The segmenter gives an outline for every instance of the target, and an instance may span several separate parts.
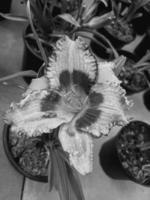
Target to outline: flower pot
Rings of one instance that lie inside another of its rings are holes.
[[[35,137],[34,138],[27,139],[24,134],[20,135],[16,134],[16,133],[11,131],[11,127],[7,125],[4,125],[3,134],[3,144],[6,155],[8,159],[13,166],[19,173],[28,178],[35,181],[44,182],[48,182],[48,175],[47,177],[48,171],[48,167],[47,154],[46,150],[44,146],[44,141],[49,137],[45,134],[41,136]],[[32,139],[32,143],[31,140],[31,139]]]
[[[5,13],[9,13],[11,6],[12,1],[10,0],[4,0],[6,1],[1,1],[0,4],[0,12]],[[0,16],[0,20],[3,20],[5,18],[1,17]]]
[[[126,24],[122,26],[122,23],[117,23],[117,21],[112,21],[112,23],[104,27],[103,32],[104,35],[111,41],[115,48],[116,47],[118,49],[122,47],[124,45],[133,41],[135,37],[136,33],[131,24]]]
[[[118,157],[123,169],[131,180],[142,185],[149,186],[150,186],[150,125],[144,122],[140,121],[132,121],[129,123],[120,130],[117,136],[116,145],[117,153]]]
[[[127,180],[128,178],[127,174],[125,172],[122,167],[117,154],[116,144],[117,136],[114,136],[114,137],[107,141],[103,144],[101,149],[99,153],[99,161],[101,166],[103,170],[110,178],[118,180]]]

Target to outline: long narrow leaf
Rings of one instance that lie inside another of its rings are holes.
[[[76,171],[69,165],[69,162],[66,162],[66,158],[65,154],[64,156],[62,155],[66,153],[64,153],[62,149],[53,147],[52,154],[51,158],[53,163],[54,185],[58,192],[59,192],[60,200],[85,200],[82,189],[81,184]]]
[[[33,33],[35,36],[37,43],[38,46],[43,59],[46,65],[47,67],[48,65],[48,59],[42,46],[39,40],[38,34],[37,34],[33,24],[32,19],[30,5],[30,1],[28,0],[27,3],[27,13],[29,20]]]
[[[27,71],[22,71],[15,73],[14,74],[3,77],[0,78],[0,82],[8,81],[8,80],[18,77],[20,77],[25,76],[23,77],[27,76],[30,77],[28,76],[33,77],[37,77],[37,73],[35,71],[29,70]]]
[[[23,16],[18,16],[13,14],[7,13],[3,14],[5,13],[0,12],[0,16],[8,20],[16,21],[21,22],[27,22],[28,20],[28,18]]]
[[[67,22],[68,22],[73,25],[77,27],[80,27],[80,23],[79,25],[78,21],[76,21],[76,19],[71,15],[67,13],[63,13],[65,14],[61,14],[57,16],[59,17],[66,21]]]
[[[139,9],[144,6],[148,3],[150,2],[150,0],[138,0],[136,1],[132,1],[130,8],[129,6],[128,12],[125,19],[127,22],[131,21],[133,18],[138,9]]]
[[[104,49],[107,51],[108,48],[101,42],[94,37],[94,34],[86,32],[87,31],[78,31],[77,30],[76,35],[81,36],[84,38],[86,38],[90,40],[95,42],[95,43],[99,45]]]
[[[48,47],[52,47],[53,49],[54,45],[53,44],[41,38],[39,38],[39,41],[43,44]],[[30,34],[24,36],[26,37],[24,38],[34,40],[36,41],[36,38],[35,38],[33,33]]]
[[[111,22],[114,17],[114,13],[112,11],[110,12],[105,14],[101,16],[94,17],[86,24],[83,25],[86,26],[90,28],[94,28],[98,29]]]

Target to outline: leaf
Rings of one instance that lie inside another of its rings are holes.
[[[53,47],[55,46],[53,44],[39,37],[39,41],[44,45],[48,47],[54,48]],[[26,37],[24,38],[34,40],[36,41],[36,39],[33,33],[30,33],[24,36]]]
[[[0,82],[2,82],[18,77],[26,77],[24,76],[31,77],[37,77],[37,73],[35,71],[29,70],[27,71],[22,71],[14,73],[14,74],[3,77],[0,78]]]
[[[53,189],[54,185],[54,164],[52,158],[52,149],[50,148],[49,158],[49,162],[48,171],[49,172],[48,176],[49,190],[50,191]]]
[[[62,149],[54,147],[53,148],[51,152],[51,160],[53,164],[52,167],[53,167],[53,171],[54,185],[58,192],[59,192],[60,200],[85,200],[82,189],[81,184],[76,171],[70,166],[68,162],[66,162],[66,157],[65,153]],[[63,155],[64,153],[64,157]]]
[[[113,70],[116,76],[118,76],[120,73],[125,64],[126,60],[126,57],[122,55],[120,56],[114,60],[115,66]]]
[[[67,22],[68,22],[73,25],[77,27],[80,27],[80,23],[79,25],[78,21],[76,21],[76,19],[71,15],[66,13],[64,14],[58,15],[58,17],[62,18],[64,20]]]
[[[127,22],[131,21],[134,17],[134,16],[137,11],[138,10],[142,7],[146,5],[146,4],[150,2],[150,0],[141,0],[143,1],[139,0],[135,0],[137,1],[132,1],[132,2],[128,10],[128,12],[125,18],[125,19]]]
[[[28,0],[27,3],[27,14],[31,28],[33,32],[33,33],[35,36],[36,41],[41,54],[44,61],[47,67],[48,65],[48,59],[41,43],[39,40],[39,37],[35,29],[32,18],[31,9],[30,1]]]
[[[88,32],[84,31],[78,31],[75,33],[79,36],[83,36],[81,37],[86,38],[90,40],[91,41],[93,41],[99,45],[104,49],[107,51],[107,47],[101,42],[95,38],[93,33]]]
[[[19,16],[15,15],[9,13],[5,14],[1,12],[0,11],[0,16],[8,20],[17,21],[23,22],[27,22],[28,20],[29,19],[23,16]]]
[[[107,51],[111,53],[111,49],[113,53],[115,58],[119,58],[117,57],[119,56],[117,51],[114,47],[109,40],[110,39],[105,38],[107,37],[97,31],[89,29],[85,30],[87,29],[84,30],[84,29],[81,31],[77,31],[76,34],[82,36],[91,40],[92,40],[103,48]],[[99,38],[107,44],[108,44],[110,48],[109,48],[105,45],[100,40],[95,38],[94,36],[97,36],[95,37]]]
[[[86,24],[83,25],[91,28],[97,28],[95,29],[100,28],[101,28],[105,25],[111,22],[111,21],[114,17],[114,13],[112,11],[108,13],[101,16],[98,16],[93,18]]]
[[[82,6],[84,10],[82,16],[83,21],[87,22],[88,21],[93,17],[94,13],[98,7],[98,5],[101,1],[105,6],[108,6],[107,1],[108,0],[97,0],[99,1],[93,0],[83,0],[82,5]]]
[[[84,14],[82,15],[86,16],[90,15],[92,10],[93,10],[94,7],[94,10],[101,1],[105,6],[108,6],[107,0],[97,0],[99,1],[93,0],[83,0],[82,5],[84,8],[85,6]]]

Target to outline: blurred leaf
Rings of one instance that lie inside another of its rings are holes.
[[[134,16],[138,9],[139,9],[144,6],[148,3],[150,2],[150,0],[135,0],[137,1],[132,1],[131,5],[129,7],[128,12],[125,18],[125,19],[127,22],[131,21],[134,17]]]
[[[111,49],[113,53],[115,58],[119,58],[117,57],[119,56],[117,50],[115,48],[106,36],[95,30],[88,29],[87,31],[88,31],[98,38],[99,38],[98,40],[97,38],[98,43],[100,38],[103,42],[105,42],[110,48],[110,49],[104,45],[102,46],[101,44],[102,47],[106,47],[104,48],[108,51]]]
[[[85,9],[83,15],[83,16],[87,17],[92,14],[92,13],[96,7],[97,7],[100,2],[104,3],[105,7],[106,6],[108,5],[107,0],[96,0],[98,1],[94,0],[83,0],[82,5]]]
[[[14,74],[3,77],[0,78],[0,82],[4,82],[5,81],[10,80],[17,77],[27,77],[25,76],[30,77],[37,77],[37,73],[36,72],[32,70],[27,70],[29,71],[22,71],[14,73]]]
[[[141,63],[137,63],[133,65],[133,68],[140,68],[137,70],[142,71],[146,69],[149,69],[150,71],[150,62],[145,62]]]
[[[52,158],[52,151],[50,147],[49,160],[48,175],[49,190],[50,191],[53,189],[54,185],[54,164]]]
[[[75,33],[79,36],[83,36],[81,37],[89,39],[89,41],[93,41],[100,46],[106,51],[108,51],[108,48],[100,41],[94,37],[94,34],[86,31],[78,31]]]
[[[120,73],[125,64],[127,59],[126,58],[126,57],[122,55],[120,56],[113,61],[115,64],[115,66],[113,70],[116,76],[118,76]]]
[[[51,43],[39,37],[39,41],[44,45],[48,47],[52,47],[55,46]],[[31,39],[36,41],[36,39],[33,33],[31,33],[26,35],[25,34],[25,39]]]
[[[66,162],[66,154],[59,146],[58,148],[54,147],[53,147],[51,151],[51,158],[53,170],[53,182],[55,187],[59,193],[60,199],[61,200],[85,200],[83,193],[82,188],[77,172],[70,166],[68,162]],[[63,155],[64,153],[64,157]],[[51,173],[52,175],[52,172]]]
[[[45,62],[46,66],[48,66],[48,59],[41,43],[39,39],[39,37],[34,26],[31,12],[31,8],[30,1],[28,0],[27,3],[27,14],[31,28],[34,35],[39,49],[44,62]]]
[[[77,27],[80,27],[80,25],[72,15],[66,13],[64,14],[58,15],[58,17],[59,17],[66,21],[67,22],[68,22],[73,25]]]
[[[53,22],[52,12],[51,9],[53,8],[49,9],[45,6],[44,8],[44,4],[41,4],[39,0],[32,0],[30,4],[31,6],[31,12],[32,10],[34,24],[36,24],[36,25],[40,31],[46,33],[46,34],[51,33],[54,25]],[[47,1],[49,0],[45,0]]]
[[[9,13],[5,14],[0,12],[0,16],[6,19],[14,21],[27,22],[28,20],[28,18],[27,17],[14,15]]]
[[[97,29],[102,27],[110,22],[112,22],[110,21],[114,18],[114,14],[111,10],[111,12],[105,14],[101,16],[94,17],[86,24],[83,25],[91,28],[96,28]]]

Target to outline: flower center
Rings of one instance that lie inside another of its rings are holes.
[[[71,91],[66,92],[63,95],[62,101],[64,109],[68,111],[69,112],[73,113],[77,113],[82,109],[87,97],[84,91],[80,91],[82,90],[78,88],[79,87],[74,86],[69,90]]]

